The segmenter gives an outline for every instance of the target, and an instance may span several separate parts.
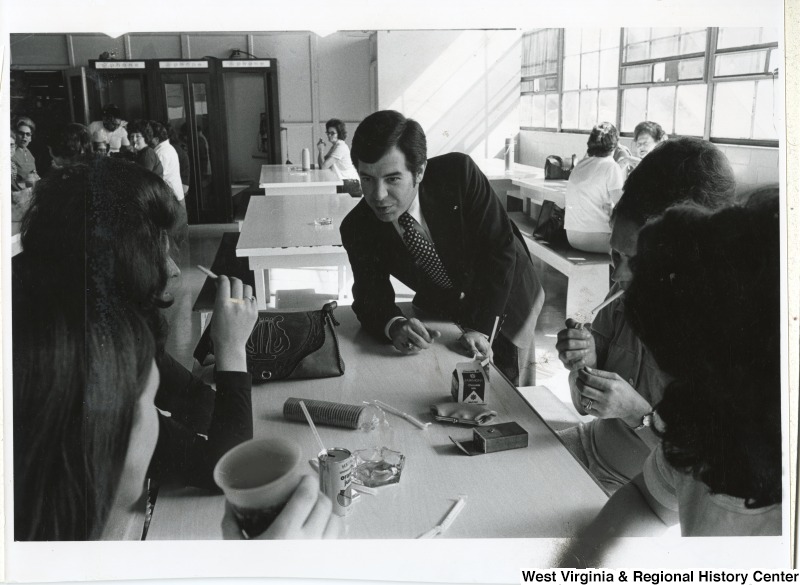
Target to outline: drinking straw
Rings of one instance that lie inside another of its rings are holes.
[[[213,279],[217,279],[219,275],[217,275],[207,268],[203,266],[198,264],[197,267],[204,273],[208,276]]]
[[[304,413],[306,418],[317,441],[320,447],[320,452],[324,451],[327,452],[327,450],[317,430],[309,412],[304,402],[301,400],[299,404]]]
[[[410,422],[416,426],[421,429],[425,429],[432,424],[430,423],[424,423],[420,421],[414,417],[391,406],[386,404],[379,400],[374,400],[373,403],[379,407],[406,420]]]
[[[489,345],[491,349],[497,330],[499,322],[499,316],[497,316],[495,320],[491,335],[489,339]],[[487,358],[481,362],[481,366],[485,367],[489,362],[489,358]]]
[[[442,534],[449,528],[466,505],[466,495],[460,495],[457,500],[441,523],[435,526],[430,530],[418,537],[420,539],[428,539],[433,538]]]

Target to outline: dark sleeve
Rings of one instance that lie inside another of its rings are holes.
[[[213,478],[213,469],[220,457],[229,449],[253,437],[253,427],[250,374],[243,372],[217,372],[216,377],[217,386],[213,416],[205,437],[193,431],[173,418],[160,415],[159,420],[159,437],[150,467],[149,476],[161,482],[174,481],[189,485],[217,490]]]
[[[194,375],[170,355],[166,353],[157,359],[160,378],[160,382],[155,399],[156,407],[171,414],[171,418],[193,431],[205,434],[211,423],[215,401],[216,391]]]
[[[387,322],[393,317],[404,315],[395,302],[395,292],[390,280],[390,274],[386,261],[382,258],[374,241],[370,241],[369,230],[365,230],[363,225],[359,225],[360,206],[364,205],[363,200],[343,221],[340,230],[343,245],[346,249],[353,274],[354,283],[352,288],[353,298],[352,308],[363,327],[378,339],[388,342],[384,329]]]
[[[142,166],[155,173],[160,177],[163,177],[163,168],[159,159],[158,156],[153,149],[148,147],[141,150],[137,158],[137,162]]]
[[[465,156],[463,205],[465,212],[464,219],[466,228],[476,244],[472,257],[475,274],[470,289],[466,291],[469,304],[462,325],[490,336],[496,316],[503,316],[513,284],[517,259],[516,242],[509,219],[487,178],[470,158]]]

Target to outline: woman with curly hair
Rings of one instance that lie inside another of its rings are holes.
[[[673,377],[654,414],[654,426],[663,443],[647,460],[642,473],[613,495],[596,519],[560,560],[569,565],[598,566],[613,537],[652,535],[679,521],[683,536],[741,536],[780,535],[782,523],[781,361],[780,340],[780,238],[777,188],[753,194],[746,204],[725,208],[715,213],[693,206],[677,206],[640,231],[637,257],[625,307],[625,314],[662,369]]]

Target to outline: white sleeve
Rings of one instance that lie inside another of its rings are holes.
[[[646,487],[652,496],[658,503],[666,508],[675,512],[678,512],[677,483],[678,477],[680,473],[669,464],[664,457],[663,448],[660,446],[652,452],[646,461],[643,468],[643,475]]]

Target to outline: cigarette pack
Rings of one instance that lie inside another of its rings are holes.
[[[528,447],[528,434],[517,422],[511,422],[484,426],[473,429],[473,440],[469,442],[460,442],[450,437],[451,441],[465,453],[469,455],[473,455]]]

